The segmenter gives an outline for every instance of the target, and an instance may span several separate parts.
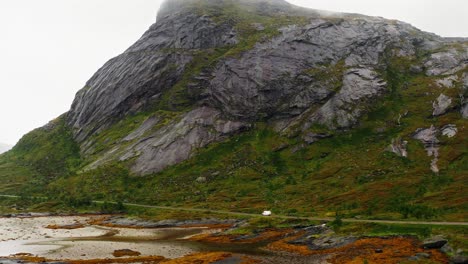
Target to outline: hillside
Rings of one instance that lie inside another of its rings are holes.
[[[255,212],[269,208],[279,213],[294,215],[331,215],[340,212],[349,216],[396,218],[426,218],[452,220],[466,219],[468,195],[463,191],[467,183],[468,41],[447,39],[419,30],[404,22],[354,14],[328,13],[293,6],[282,0],[177,0],[164,3],[155,24],[132,46],[100,68],[77,94],[70,110],[45,126],[29,133],[8,153],[0,157],[0,191],[4,193],[40,193],[50,197],[83,200],[95,199],[137,202],[156,205],[168,205]]]

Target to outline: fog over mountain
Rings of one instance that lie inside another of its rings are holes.
[[[9,150],[10,148],[11,150],[11,146],[6,144],[0,143],[0,154],[5,152]]]

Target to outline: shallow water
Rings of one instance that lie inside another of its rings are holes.
[[[145,229],[115,228],[87,225],[83,228],[70,230],[60,229],[47,229],[46,225],[68,225],[78,223],[86,224],[91,217],[49,217],[27,218],[0,218],[0,256],[7,256],[20,253],[28,253],[51,259],[82,259],[111,258],[114,250],[123,249],[129,249],[140,252],[144,255],[157,255],[169,258],[177,258],[195,252],[208,250],[209,246],[202,243],[193,242],[180,239],[191,235],[216,231],[203,228],[179,228]]]

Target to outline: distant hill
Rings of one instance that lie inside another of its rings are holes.
[[[5,152],[11,149],[11,146],[6,144],[0,143],[0,154]]]

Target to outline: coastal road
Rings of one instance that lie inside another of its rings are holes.
[[[237,216],[260,217],[270,218],[289,219],[295,219],[317,221],[332,221],[336,218],[326,217],[300,217],[280,215],[262,216],[259,212],[259,214],[237,212],[218,210],[191,208],[176,207],[158,206],[145,205],[130,203],[123,203],[123,205],[144,208],[149,208],[167,210],[185,211],[192,212],[200,212],[222,214],[232,215]],[[414,221],[392,220],[382,220],[360,219],[343,218],[342,221],[352,223],[371,223],[394,224],[400,224],[423,225],[431,225],[454,226],[468,226],[468,222],[452,222],[430,221]],[[103,203],[100,201],[94,201],[98,203]]]
[[[152,209],[169,210],[178,211],[197,212],[210,213],[230,215],[236,216],[259,217],[271,218],[284,219],[295,219],[317,221],[332,221],[336,218],[326,217],[300,217],[281,215],[262,216],[259,212],[259,214],[245,213],[220,210],[217,210],[194,208],[175,207],[163,206],[146,205],[133,203],[123,203],[124,206],[131,207],[135,207]],[[365,219],[343,218],[341,221],[351,223],[371,223],[394,224],[424,225],[454,226],[468,226],[468,222],[453,222],[431,221],[414,221],[392,220],[381,220]],[[0,195],[0,197],[11,198],[21,198],[20,196],[10,195]],[[106,203],[103,201],[92,201],[97,204],[101,204]]]

